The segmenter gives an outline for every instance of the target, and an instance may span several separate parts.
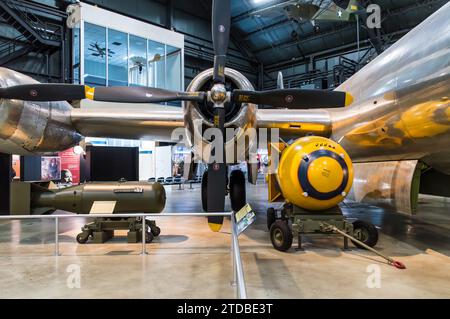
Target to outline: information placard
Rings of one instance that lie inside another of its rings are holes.
[[[250,205],[247,203],[246,205],[237,212],[235,213],[236,227],[237,234],[239,235],[250,225],[255,221],[256,217],[256,215]]]

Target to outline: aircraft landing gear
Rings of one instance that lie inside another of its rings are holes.
[[[229,182],[229,193],[230,197],[231,207],[233,211],[239,211],[246,203],[246,194],[245,177],[244,173],[240,170],[235,170],[231,172]],[[202,178],[201,191],[202,208],[206,213],[207,209],[207,189],[208,171],[205,171]]]
[[[229,191],[232,210],[236,212],[240,210],[244,206],[246,205],[246,192],[245,177],[244,173],[240,170],[235,170],[231,172],[230,176]]]
[[[203,211],[207,212],[207,191],[208,171],[204,171],[201,183],[201,198]]]

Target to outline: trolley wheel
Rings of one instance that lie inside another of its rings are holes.
[[[375,226],[372,224],[359,220],[358,220],[353,223],[353,237],[354,237],[365,244],[371,247],[373,247],[377,244],[378,240],[378,232]],[[356,247],[361,248],[365,248],[353,241],[352,242]]]
[[[145,242],[147,243],[151,243],[153,241],[154,237],[154,236],[151,231],[149,232],[145,232]]]
[[[233,211],[237,212],[246,205],[246,196],[245,177],[244,173],[240,170],[233,170],[230,175],[230,195],[231,207]]]
[[[284,252],[290,249],[293,241],[293,237],[292,232],[289,226],[287,221],[281,220],[277,220],[271,225],[270,232],[270,236],[273,247],[277,250]]]
[[[151,228],[151,232],[154,237],[158,237],[160,235],[161,231],[160,227],[156,226],[152,227]]]
[[[203,211],[207,212],[207,187],[208,175],[208,171],[205,171],[202,178],[201,185],[201,198]]]
[[[274,208],[270,207],[267,211],[267,226],[268,230],[270,230],[272,225],[276,220],[276,212]]]
[[[85,233],[80,233],[76,236],[76,240],[79,244],[83,244],[87,243],[89,236],[89,234],[86,235]]]

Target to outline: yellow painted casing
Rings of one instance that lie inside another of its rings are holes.
[[[308,210],[320,211],[328,209],[340,203],[346,196],[351,188],[353,180],[353,168],[351,160],[346,151],[337,143],[327,138],[315,136],[299,138],[283,151],[278,168],[277,175],[277,179],[284,197],[286,201]],[[302,187],[305,183],[309,185],[310,194]],[[300,165],[303,165],[302,169],[303,175],[300,172]]]

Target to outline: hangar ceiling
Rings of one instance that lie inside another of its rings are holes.
[[[230,48],[231,62],[242,71],[260,88],[269,88],[274,86],[276,81],[275,71],[310,62],[318,58],[337,56],[357,49],[357,26],[355,21],[349,22],[318,22],[315,29],[309,21],[298,23],[289,19],[283,10],[272,10],[271,14],[255,15],[255,12],[287,1],[285,0],[232,0],[232,24]],[[211,44],[199,39],[210,40],[210,30],[211,0],[184,1],[180,0],[154,0],[167,9],[168,14],[160,21],[167,26],[169,21],[174,29],[185,34],[187,47],[186,54],[197,60],[205,59],[207,48]],[[371,4],[378,4],[382,10],[382,21],[379,36],[382,45],[386,47],[393,43],[445,4],[448,0],[362,0],[358,3],[365,7]],[[359,29],[360,33],[360,49],[369,48],[375,45],[370,39],[367,29],[361,25]],[[299,2],[312,3],[324,6],[332,0],[299,0]],[[212,63],[212,59],[208,58],[208,63],[195,67],[199,70]],[[187,68],[192,61],[187,57]],[[201,20],[202,27],[197,26]],[[95,0],[100,3],[105,0]],[[315,67],[311,66],[309,71]]]
[[[276,82],[276,71],[291,68],[291,72],[302,77],[293,80],[295,85],[305,84],[302,74],[317,71],[315,61],[321,59],[335,57],[354,52],[357,48],[357,25],[355,21],[347,22],[317,22],[315,27],[308,21],[297,22],[290,20],[283,10],[271,10],[269,14],[254,14],[258,11],[287,2],[286,0],[232,0],[232,26],[228,65],[243,72],[258,88],[272,88]],[[84,2],[100,6],[113,11],[166,28],[173,29],[185,35],[185,70],[186,84],[199,72],[212,65],[212,47],[210,27],[211,9],[212,0],[197,0],[193,1],[177,0],[85,0]],[[446,3],[448,0],[359,0],[360,4],[365,7],[371,4],[378,4],[382,10],[382,24],[376,42],[369,35],[364,25],[360,24],[360,50],[372,48],[379,42],[384,48],[390,45]],[[75,2],[74,0],[36,0],[28,1],[58,7],[62,12],[68,4]],[[323,7],[332,0],[289,0],[294,3],[312,3]],[[348,72],[344,71],[344,80],[359,68],[354,68]],[[365,55],[362,65],[373,58]],[[9,42],[7,35],[2,35],[1,41]],[[22,0],[8,0],[7,2],[26,2]],[[333,87],[325,82],[324,87]]]
[[[356,22],[318,22],[319,30],[315,29],[310,22],[298,23],[290,20],[282,10],[275,10],[271,16],[260,16],[252,14],[262,8],[266,8],[283,1],[263,1],[259,4],[252,0],[233,1],[233,13],[232,24],[235,37],[241,44],[247,46],[260,62],[267,66],[273,65],[283,61],[289,61],[295,58],[304,58],[308,56],[319,56],[330,50],[342,51],[351,48],[355,44],[357,37]],[[399,38],[447,2],[446,0],[421,0],[379,0],[377,1],[360,1],[366,8],[371,2],[380,5],[382,12],[382,28],[381,32],[383,36],[392,35],[394,39]],[[368,39],[367,30],[361,26],[361,40]],[[321,3],[327,1],[311,1]]]

